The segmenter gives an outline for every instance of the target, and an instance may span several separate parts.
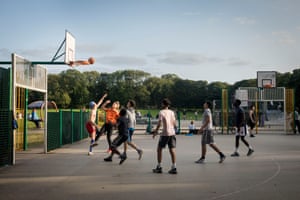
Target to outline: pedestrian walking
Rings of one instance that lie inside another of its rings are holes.
[[[248,124],[250,128],[249,130],[250,136],[251,137],[255,137],[254,132],[253,134],[253,130],[256,125],[256,120],[257,122],[255,112],[255,106],[253,105],[252,104],[249,111]]]
[[[162,108],[159,113],[158,119],[158,123],[156,129],[152,132],[153,134],[153,140],[157,134],[160,128],[162,125],[162,132],[161,132],[157,148],[157,165],[155,169],[153,169],[153,173],[162,173],[162,168],[161,164],[162,160],[162,149],[166,147],[166,145],[168,145],[169,151],[171,157],[172,163],[171,169],[167,173],[173,174],[177,174],[176,163],[176,150],[175,152],[176,144],[176,131],[175,133],[176,125],[176,120],[174,112],[170,109],[169,108],[171,104],[170,100],[166,98],[162,100]]]
[[[202,133],[201,146],[201,157],[196,161],[195,162],[200,164],[205,162],[205,159],[207,150],[206,146],[207,144],[214,150],[218,153],[220,158],[219,163],[222,163],[225,159],[226,157],[220,150],[217,146],[214,140],[213,127],[213,123],[211,109],[211,103],[208,101],[206,101],[203,105],[204,110],[203,115],[202,125],[200,129],[199,128],[199,133]]]
[[[242,102],[238,99],[236,99],[234,103],[235,111],[235,120],[236,124],[235,124],[237,129],[235,139],[235,150],[233,154],[230,155],[233,157],[238,157],[239,155],[238,149],[239,147],[239,141],[241,138],[241,141],[245,144],[248,149],[248,151],[247,156],[248,156],[252,155],[254,151],[251,145],[246,141],[245,137],[247,134],[247,130],[245,117],[245,113],[243,109],[243,108],[240,107],[241,103]]]

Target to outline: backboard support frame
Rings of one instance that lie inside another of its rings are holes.
[[[66,30],[65,33],[65,37],[59,48],[55,54],[51,61],[53,62],[58,59],[62,57],[63,56],[65,56],[64,60],[64,64],[69,64],[71,60],[72,61],[75,61],[75,38],[70,32]],[[64,47],[64,51],[62,54],[61,52]]]
[[[70,61],[75,61],[75,41],[76,41],[74,37],[70,32],[66,30],[65,33],[65,37],[63,41],[53,57],[51,61],[32,61],[30,62],[34,65],[39,65],[37,64],[44,65],[65,65],[70,63]],[[12,61],[0,61],[0,64],[7,65],[11,65],[13,64]],[[63,56],[65,56],[64,61],[58,62],[55,61],[59,59]],[[62,52],[63,50],[63,46],[64,48],[64,52]]]

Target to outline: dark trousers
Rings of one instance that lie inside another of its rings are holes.
[[[296,133],[296,127],[297,129],[299,134],[300,132],[300,121],[299,120],[295,120],[295,128],[294,133]]]
[[[111,138],[113,130],[113,124],[109,123],[105,123],[101,128],[100,131],[97,131],[95,140],[97,141],[101,135],[104,135],[102,134],[106,133],[107,141],[110,149],[111,147],[112,142]]]

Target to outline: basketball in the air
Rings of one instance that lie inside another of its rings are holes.
[[[90,64],[94,64],[95,63],[95,59],[92,57],[91,56],[88,60],[88,61]]]

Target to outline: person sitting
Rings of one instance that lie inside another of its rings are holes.
[[[32,111],[30,121],[33,121],[35,123],[36,127],[37,128],[41,128],[41,123],[43,120],[38,117],[35,107]]]
[[[188,125],[189,133],[185,135],[187,135],[188,136],[192,136],[195,132],[196,134],[196,129],[194,123],[194,121],[192,120],[189,125],[189,127]]]

